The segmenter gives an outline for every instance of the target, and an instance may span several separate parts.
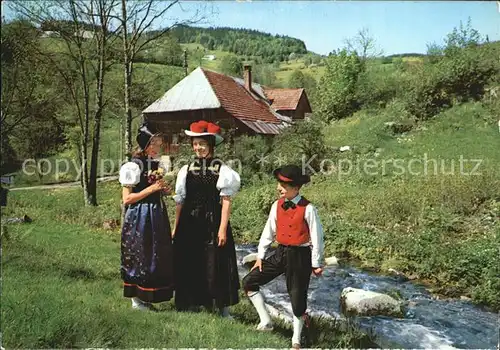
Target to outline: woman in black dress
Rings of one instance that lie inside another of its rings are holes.
[[[170,224],[165,204],[162,199],[162,192],[168,191],[165,181],[159,177],[156,181],[148,173],[159,169],[159,162],[155,159],[160,151],[163,141],[162,135],[152,133],[145,123],[139,130],[137,137],[139,148],[134,154],[130,161],[121,166],[119,180],[123,187],[122,196],[123,204],[127,207],[121,233],[121,275],[123,280],[124,296],[132,299],[133,309],[148,310],[152,308],[151,303],[167,301],[172,298],[174,286],[173,265],[173,254]]]
[[[174,199],[176,203],[176,224],[173,234],[174,238],[175,302],[177,310],[189,310],[194,307],[203,306],[210,308],[215,304],[223,317],[231,318],[228,307],[239,302],[238,291],[240,287],[235,248],[231,227],[229,220],[232,196],[240,189],[240,175],[214,156],[214,147],[221,143],[220,128],[216,125],[202,120],[192,124],[185,132],[191,139],[191,143],[196,157],[193,162],[182,167],[177,176]]]

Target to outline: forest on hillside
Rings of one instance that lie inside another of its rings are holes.
[[[281,35],[273,35],[255,30],[230,28],[226,27],[209,28],[193,27],[185,25],[181,25],[172,29],[171,36],[176,39],[178,43],[196,43],[201,45],[210,50],[218,50],[230,52],[242,56],[248,56],[261,57],[265,63],[272,63],[276,61],[285,61],[292,54],[306,54],[307,50],[304,42],[298,39]],[[148,35],[155,35],[156,31],[151,31]]]

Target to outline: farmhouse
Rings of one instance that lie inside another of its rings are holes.
[[[261,134],[271,137],[277,134],[296,119],[304,119],[306,113],[310,113],[311,109],[304,89],[273,89],[264,87],[252,81],[251,67],[247,65],[244,69],[244,79],[228,76],[199,67],[192,72],[168,91],[164,95],[142,111],[143,117],[165,134],[170,150],[174,150],[184,135],[183,131],[194,121],[202,119],[217,123],[225,131],[231,131],[233,136]]]
[[[271,103],[272,108],[281,115],[290,117],[293,120],[305,119],[307,113],[313,113],[305,91],[305,89],[274,89],[264,88],[264,93]]]

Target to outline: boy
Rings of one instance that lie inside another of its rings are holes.
[[[291,299],[293,314],[293,328],[292,347],[296,349],[300,348],[301,333],[306,316],[307,300],[307,293],[309,286],[311,272],[317,276],[321,275],[324,245],[323,240],[323,230],[315,207],[299,193],[301,186],[311,181],[309,176],[303,174],[300,167],[293,165],[288,165],[281,168],[274,170],[273,174],[278,181],[277,189],[280,194],[280,199],[273,203],[267,222],[261,236],[258,248],[258,258],[251,270],[243,279],[243,286],[247,295],[259,314],[260,322],[256,329],[264,331],[273,330],[273,325],[271,319],[266,309],[263,297],[259,291],[259,287],[271,281],[280,275],[285,274],[288,293]],[[266,252],[275,238],[279,245],[275,252],[264,260]]]

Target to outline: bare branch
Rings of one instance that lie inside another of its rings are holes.
[[[55,68],[63,78],[69,90],[77,110],[77,114],[81,129],[82,131],[84,128],[83,121],[83,117],[81,108],[74,83],[72,78],[66,73],[64,69],[60,67],[57,63],[50,55],[40,52],[40,54],[49,59]]]
[[[20,113],[20,117],[19,117],[9,125],[2,124],[2,133],[7,134],[9,134],[13,129],[15,127],[23,120],[31,116],[26,112],[26,111],[29,104],[31,100],[31,96],[32,96],[35,89],[35,85],[31,85],[29,90],[27,94],[28,95],[24,97],[24,105],[22,109],[24,113]]]
[[[364,59],[372,57],[376,57],[382,55],[383,51],[377,48],[375,39],[370,35],[368,28],[361,28],[353,38],[345,39],[344,42],[349,52],[350,51],[356,51],[360,57]]]
[[[134,18],[134,33],[131,39],[131,43],[136,43],[139,38],[142,33],[143,32],[140,32],[142,25],[145,21],[148,16],[152,6],[153,2],[152,0],[151,0],[147,2],[146,13],[142,18],[138,26],[136,23],[138,17],[138,13],[134,14],[131,18]],[[149,28],[147,27],[150,26],[152,22],[150,20],[149,25],[145,26],[145,28]]]

